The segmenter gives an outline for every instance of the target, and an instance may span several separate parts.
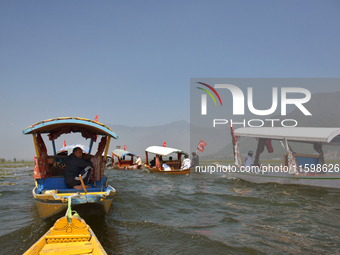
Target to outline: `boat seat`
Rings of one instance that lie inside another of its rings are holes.
[[[78,190],[76,189],[67,188],[64,181],[64,177],[51,177],[49,178],[41,179],[37,179],[38,184],[40,193],[44,193],[44,191],[49,190],[57,190],[58,193],[71,193],[78,192]],[[93,183],[89,184],[92,187],[87,189],[88,192],[98,192],[102,191],[102,185],[106,186],[107,181],[107,177],[103,176],[101,181],[97,181],[96,184],[96,188]]]
[[[180,161],[176,160],[172,160],[174,161],[168,161],[165,163],[169,165],[169,166],[174,168],[175,169],[179,169],[180,167],[179,168],[180,164]]]
[[[120,164],[121,167],[125,167],[133,165],[133,161],[131,160],[120,160],[118,164]]]
[[[66,163],[65,162],[67,158],[67,156],[62,155],[59,155],[55,156],[48,156],[47,163],[48,161],[48,167],[49,171],[52,176],[64,176],[65,172]]]
[[[39,253],[39,255],[46,255],[44,254],[53,255],[57,255],[70,254],[68,255],[77,254],[89,254],[93,252],[93,246],[91,242],[72,242],[70,243],[61,243],[47,244],[43,247]]]

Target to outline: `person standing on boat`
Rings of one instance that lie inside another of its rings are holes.
[[[142,161],[140,157],[138,156],[140,155],[137,155],[137,159],[135,163],[136,164],[138,169],[140,169],[142,166]]]
[[[189,169],[191,165],[191,161],[189,157],[187,156],[189,155],[185,155],[184,157],[184,161],[183,159],[181,170]]]
[[[197,153],[198,152],[192,152],[192,157],[193,155],[192,162],[192,166],[191,166],[194,170],[196,166],[199,166],[199,157]]]
[[[67,157],[66,161],[65,174],[64,178],[66,186],[69,188],[72,188],[80,190],[83,189],[79,176],[80,174],[82,178],[85,185],[87,185],[89,181],[92,169],[93,169],[93,165],[89,158],[85,160],[85,159],[82,158],[83,154],[83,150],[79,147],[77,147],[73,149],[73,153]]]

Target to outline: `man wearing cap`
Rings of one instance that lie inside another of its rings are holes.
[[[135,163],[136,165],[137,163],[137,167],[139,170],[142,166],[142,162],[140,157],[138,156],[140,155],[137,155],[137,159]]]
[[[252,158],[253,152],[254,151],[249,151],[248,154],[245,159],[244,164],[245,167],[251,167],[254,163]]]

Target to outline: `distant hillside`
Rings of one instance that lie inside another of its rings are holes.
[[[287,115],[285,119],[291,118],[292,119],[297,119],[299,127],[340,127],[340,90],[339,92],[329,93],[319,93],[313,94],[311,100],[303,105],[311,112],[312,116],[306,116],[297,108]],[[272,118],[276,118],[276,116]]]
[[[270,119],[294,119],[298,121],[298,127],[340,127],[340,91],[333,93],[319,93],[313,94],[311,100],[303,105],[311,112],[312,116],[306,116],[297,108],[285,116],[271,116]],[[233,159],[233,153],[230,136],[229,134],[228,144],[216,153],[201,157],[202,159],[209,160],[216,160]],[[256,152],[257,142],[254,138],[241,138],[240,147],[241,154],[245,156],[250,149]],[[274,153],[270,154],[265,150],[261,156],[263,158],[281,158],[283,153],[285,153],[279,141],[273,141]],[[335,157],[329,150],[332,148],[328,146],[324,148],[324,153],[331,157]],[[300,152],[302,149],[301,145],[292,144],[293,149]],[[304,153],[316,153],[311,146],[310,148],[304,149]]]
[[[220,128],[218,127],[214,129],[214,134],[212,135],[212,131],[211,127],[203,127],[191,125],[190,132],[191,135],[190,138],[191,151],[196,151],[198,143],[202,140],[207,143],[207,145],[204,149],[204,153],[199,153],[200,157],[202,156],[200,155],[214,155],[220,151],[225,145],[231,141],[230,138],[230,133],[229,129],[225,128]]]

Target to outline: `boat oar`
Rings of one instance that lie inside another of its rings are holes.
[[[81,176],[81,174],[79,174],[79,177],[83,188],[85,192],[86,195],[87,191],[85,185]]]

